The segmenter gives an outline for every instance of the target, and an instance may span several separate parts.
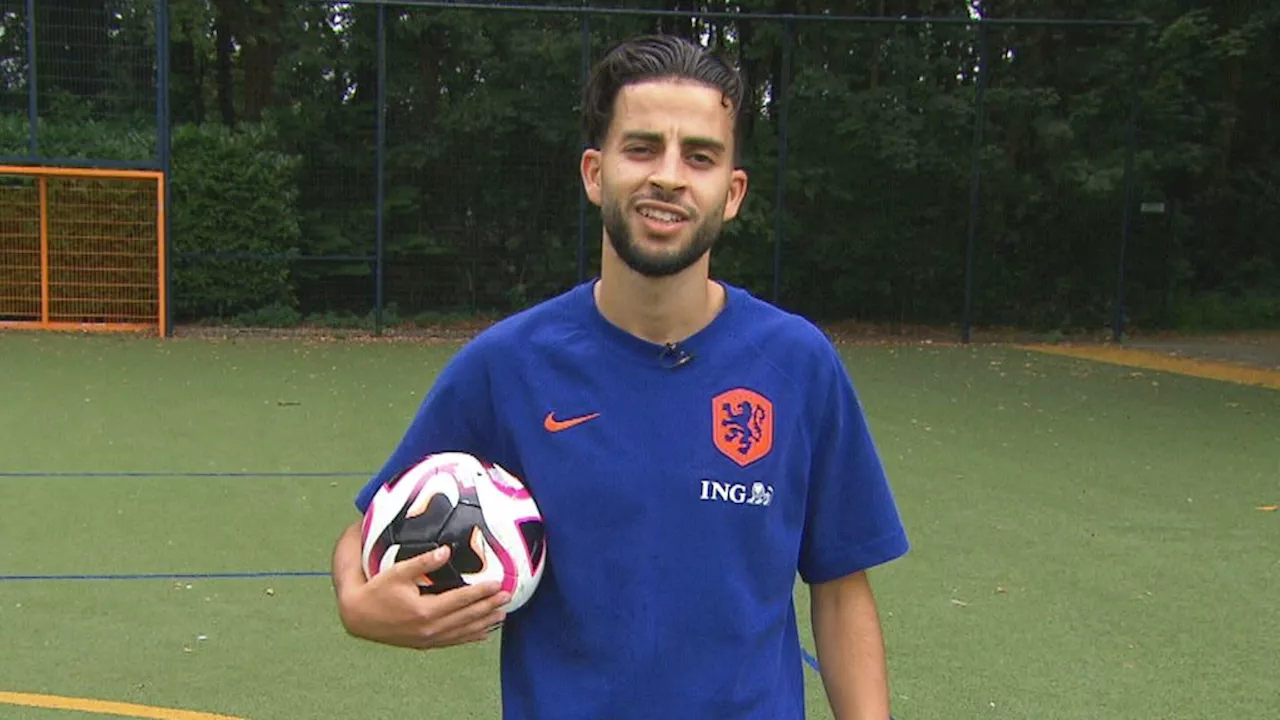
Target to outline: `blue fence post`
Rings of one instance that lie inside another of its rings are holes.
[[[587,212],[587,200],[584,188],[579,188],[577,271],[578,285],[586,282]],[[590,41],[590,14],[583,12],[581,16],[580,80],[581,86],[585,87],[589,75],[591,54]],[[588,140],[584,137],[581,141],[580,150],[585,151]]]
[[[1113,326],[1113,341],[1118,342],[1123,340],[1125,329],[1125,296],[1126,258],[1132,232],[1132,219],[1134,210],[1135,180],[1135,160],[1138,118],[1141,110],[1141,93],[1146,55],[1148,25],[1144,24],[1138,27],[1132,74],[1131,106],[1127,129],[1127,136],[1124,167],[1124,200],[1121,239],[1119,250],[1115,315]]]
[[[988,47],[987,24],[982,18],[977,21],[979,55],[975,94],[975,117],[971,165],[971,181],[965,269],[965,291],[962,342],[966,344],[971,341],[972,316],[976,281],[975,277],[976,249],[981,201],[981,161],[985,130],[985,96],[988,68]]]
[[[782,255],[782,249],[786,233],[786,212],[785,203],[787,176],[788,126],[788,114],[790,86],[789,78],[791,71],[793,37],[795,29],[794,21],[789,17],[785,22],[782,43],[781,76],[778,80],[777,94],[778,124],[778,151],[775,188],[774,229],[774,258],[772,300],[773,304],[778,305],[780,301],[780,290]]]
[[[35,0],[26,0],[27,73],[28,89],[28,116],[29,126],[28,153],[30,157],[35,158],[38,154],[38,115],[36,25],[35,6]]]
[[[157,160],[162,173],[164,213],[163,235],[165,266],[160,268],[166,301],[166,313],[162,320],[165,337],[172,335],[174,324],[173,270],[174,260],[171,220],[173,203],[170,190],[171,162],[171,124],[170,91],[171,68],[169,0],[156,0],[156,36],[157,70],[156,105],[157,141]]]
[[[376,200],[375,259],[375,334],[381,335],[383,322],[385,203],[385,168],[387,73],[386,62],[386,35],[385,4],[377,3],[377,61],[376,126]]]

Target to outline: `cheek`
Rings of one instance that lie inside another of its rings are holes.
[[[705,190],[698,199],[700,207],[707,212],[718,210],[722,207],[726,207],[732,202],[732,185],[726,180],[718,180]]]
[[[632,193],[632,184],[621,172],[615,171],[602,173],[601,184],[602,194],[606,200],[620,204],[624,204]]]

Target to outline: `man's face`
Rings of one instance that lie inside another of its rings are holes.
[[[663,277],[679,273],[704,257],[716,241],[724,222],[735,217],[746,191],[747,175],[733,167],[733,117],[719,90],[689,81],[659,80],[625,86],[616,97],[612,122],[601,149],[589,149],[583,154],[582,171],[588,197],[601,208],[606,238],[617,255],[631,270],[649,277]]]

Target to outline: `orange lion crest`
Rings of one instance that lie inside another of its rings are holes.
[[[718,450],[740,466],[744,467],[761,459],[772,450],[774,409],[771,401],[758,393],[744,388],[737,388],[717,395],[712,401],[714,442]]]

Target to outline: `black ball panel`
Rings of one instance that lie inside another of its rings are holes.
[[[519,530],[529,555],[531,569],[536,573],[542,564],[545,547],[545,530],[543,521],[532,520],[519,524]]]
[[[465,586],[466,584],[458,571],[453,567],[450,562],[440,568],[427,574],[431,585],[419,585],[419,594],[438,594],[450,590]]]
[[[403,561],[447,544],[451,547],[450,561],[443,566],[426,574],[431,584],[418,586],[421,594],[436,594],[467,585],[461,575],[478,572],[484,567],[485,559],[482,553],[477,553],[472,545],[472,534],[478,531],[487,543],[492,537],[485,523],[483,513],[473,488],[461,488],[458,505],[454,505],[449,497],[443,494],[437,494],[429,500],[425,511],[414,517],[407,517],[408,508],[416,503],[411,501],[387,527],[378,541],[391,545],[400,545],[395,560]]]
[[[472,545],[473,532],[478,528],[487,540],[487,531],[480,506],[465,502],[459,504],[439,532],[438,542],[451,546],[451,556],[450,563],[461,573],[478,573],[484,566],[484,557],[476,552]]]
[[[388,526],[392,533],[391,539],[393,543],[420,545],[425,542],[438,542],[439,529],[446,524],[453,513],[453,505],[449,497],[442,494],[437,494],[429,500],[425,511],[414,517],[406,517],[407,508]]]

